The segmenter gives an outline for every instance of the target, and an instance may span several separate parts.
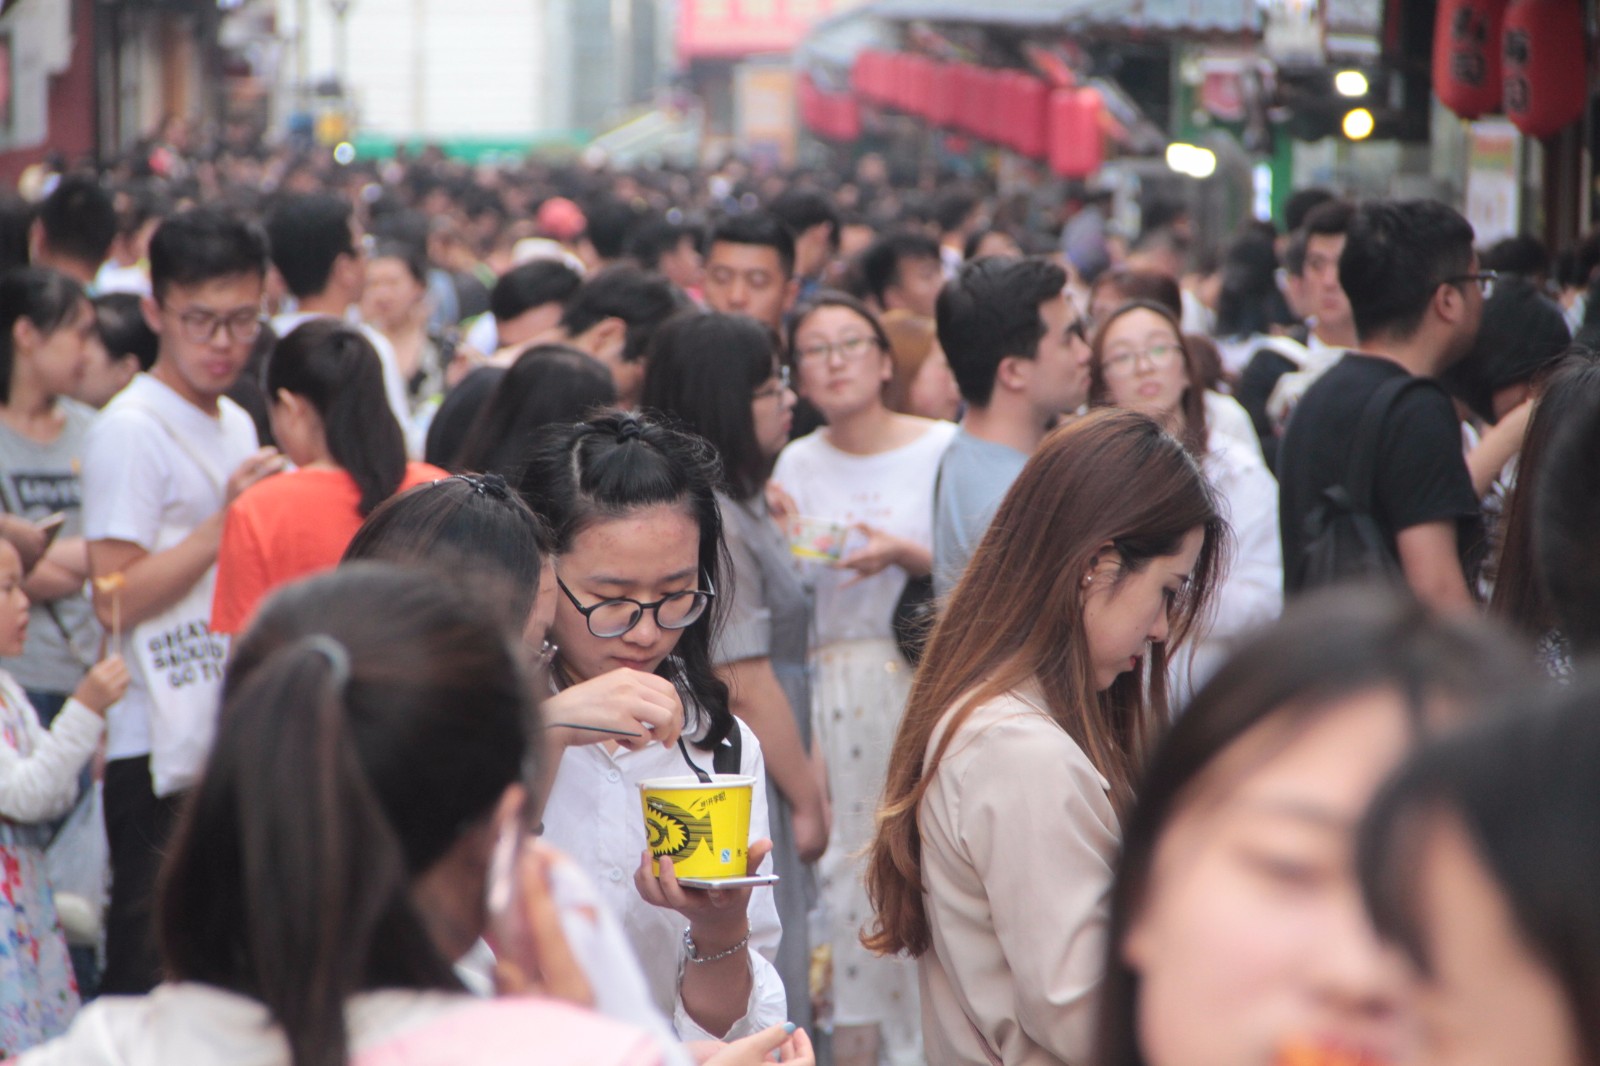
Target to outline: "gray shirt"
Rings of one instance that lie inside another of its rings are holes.
[[[812,595],[782,533],[768,512],[763,494],[758,493],[747,501],[737,501],[719,491],[717,499],[723,520],[723,531],[732,566],[721,593],[724,617],[713,646],[713,660],[719,664],[766,657],[787,697],[805,747],[810,748],[811,698],[807,664],[812,616]]]
[[[1004,497],[1030,456],[1010,447],[973,436],[960,427],[940,463],[934,498],[933,575],[935,594],[942,601],[958,581]]]
[[[57,539],[75,538],[83,535],[80,474],[88,428],[96,416],[92,408],[68,399],[59,399],[58,406],[64,417],[63,431],[49,444],[26,437],[0,422],[0,499],[6,512],[37,521],[59,511],[66,517]],[[50,603],[35,603],[30,610],[28,637],[23,655],[0,662],[26,690],[71,693],[96,657],[102,633],[87,596],[80,590]]]

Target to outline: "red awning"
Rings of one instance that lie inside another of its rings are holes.
[[[679,0],[677,46],[681,62],[696,59],[736,59],[760,53],[787,52],[797,46],[814,23],[836,12],[856,5],[860,0]]]

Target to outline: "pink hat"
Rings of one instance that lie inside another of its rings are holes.
[[[563,197],[553,197],[541,203],[536,215],[536,224],[540,233],[561,241],[571,241],[584,232],[587,224],[585,215],[575,202]]]

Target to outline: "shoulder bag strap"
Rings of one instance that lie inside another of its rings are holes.
[[[216,490],[219,496],[225,499],[226,495],[227,477],[219,475],[215,468],[176,430],[156,408],[137,399],[127,398],[122,401],[128,406],[149,416],[161,428],[180,451],[184,453]]]
[[[1373,510],[1376,466],[1384,425],[1389,413],[1404,393],[1415,387],[1426,385],[1428,379],[1408,375],[1385,382],[1367,402],[1357,425],[1351,459],[1343,484],[1352,507],[1360,513],[1370,514]]]

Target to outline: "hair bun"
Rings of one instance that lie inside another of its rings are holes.
[[[627,416],[619,420],[617,431],[617,442],[622,443],[642,439],[642,425],[636,417]]]

